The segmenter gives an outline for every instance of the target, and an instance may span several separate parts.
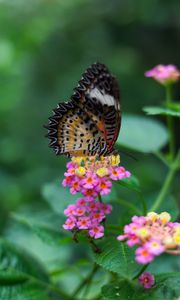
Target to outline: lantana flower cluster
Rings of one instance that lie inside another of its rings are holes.
[[[132,219],[132,223],[125,225],[124,230],[124,234],[117,237],[117,239],[121,241],[126,240],[127,245],[130,247],[137,245],[137,248],[135,252],[135,259],[138,263],[143,264],[147,264],[151,262],[158,256],[164,252],[172,254],[180,254],[180,223],[176,222],[170,222],[171,217],[169,213],[165,212],[158,214],[154,212],[150,212],[145,216],[134,216]]]
[[[111,205],[102,203],[100,200],[101,196],[107,195],[110,193],[112,186],[112,181],[120,180],[131,176],[130,172],[123,167],[119,166],[120,160],[120,155],[112,155],[107,157],[101,157],[98,159],[95,157],[73,157],[71,161],[67,163],[67,170],[65,173],[65,178],[62,183],[64,187],[69,187],[71,194],[81,193],[83,197],[77,200],[75,204],[70,205],[65,209],[64,214],[68,217],[63,227],[68,230],[86,230],[91,238],[101,238],[104,234],[104,229],[103,222],[112,209]]]
[[[153,78],[160,83],[164,85],[170,84],[174,83],[178,81],[180,77],[180,71],[176,68],[177,67],[171,64],[169,65],[161,65],[161,64],[156,66],[150,70],[146,71],[145,74],[146,77],[151,77]]]
[[[64,214],[68,217],[64,225],[63,224],[64,229],[71,230],[87,230],[89,236],[96,239],[102,237],[104,234],[104,226],[100,224],[105,220],[107,214],[108,214],[112,211],[112,207],[110,204],[106,204],[98,201],[88,201],[83,198],[79,198],[78,200],[77,198],[76,204],[72,204],[67,207],[64,211]]]

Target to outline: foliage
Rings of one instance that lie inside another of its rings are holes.
[[[151,263],[147,268],[155,275],[155,285],[150,289],[146,290],[139,286],[137,280],[139,274],[143,272],[143,267],[134,262],[134,250],[115,239],[134,214],[141,215],[153,209],[158,212],[167,211],[172,215],[173,223],[178,219],[179,176],[178,172],[180,167],[178,147],[180,106],[179,101],[173,99],[179,99],[178,84],[169,102],[167,90],[164,98],[164,89],[152,80],[143,78],[145,70],[160,62],[167,63],[178,63],[179,58],[178,39],[180,1],[154,1],[95,1],[71,0],[65,1],[19,0],[9,1],[1,0],[0,5],[0,77],[1,81],[0,96],[0,123],[1,129],[0,152],[0,195],[1,199],[0,220],[1,237],[0,242],[0,300],[30,300],[81,299],[85,300],[106,299],[174,300],[180,298],[180,265],[177,257],[164,254]],[[65,219],[63,212],[67,205],[75,201],[77,196],[70,195],[69,191],[61,186],[66,160],[63,156],[58,159],[48,150],[42,125],[46,123],[51,110],[58,102],[69,98],[73,88],[84,69],[94,61],[104,62],[120,81],[122,104],[122,128],[116,145],[120,152],[123,165],[132,172],[132,176],[114,183],[111,195],[102,198],[112,203],[113,211],[106,221],[106,233],[104,238],[94,244],[83,234],[78,236],[76,243],[69,233],[62,228]],[[93,251],[100,248],[100,254]],[[135,157],[134,161],[128,154]]]

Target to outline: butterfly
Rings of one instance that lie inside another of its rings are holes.
[[[48,130],[47,136],[50,140],[49,146],[54,149],[57,156],[63,154],[69,157],[76,156],[106,156],[115,152],[114,148],[114,144],[117,139],[120,130],[121,120],[120,103],[119,90],[117,81],[104,64],[98,63],[94,63],[86,70],[74,91],[74,93],[68,102],[60,103],[57,106],[53,111],[53,115],[49,119],[49,124],[45,126]]]

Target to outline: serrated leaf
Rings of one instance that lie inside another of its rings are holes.
[[[95,254],[95,262],[102,267],[107,270],[110,271],[117,273],[122,277],[127,278],[131,278],[135,276],[137,274],[141,267],[134,261],[134,250],[128,247],[125,243],[117,241],[114,237],[114,239],[109,238],[99,247],[103,250],[101,251],[103,252]]]
[[[168,274],[163,274],[155,276],[155,285],[149,289],[145,289],[142,287],[137,283],[136,285],[126,280],[121,280],[121,281],[106,285],[102,288],[102,295],[103,295],[105,299],[112,300],[120,300],[124,299],[139,300],[178,300],[178,297],[180,297],[180,273],[166,273]]]
[[[138,178],[136,176],[132,175],[128,178],[125,178],[121,180],[116,181],[115,183],[120,184],[118,185],[124,186],[128,188],[137,192],[141,192],[140,184]]]
[[[153,152],[158,150],[165,146],[168,140],[168,134],[166,128],[159,122],[150,118],[146,117],[130,115],[125,115],[122,120],[122,127],[121,132],[118,138],[117,143],[121,146],[134,150],[147,153]]]
[[[50,206],[53,210],[55,212],[62,215],[65,208],[70,204],[75,202],[78,197],[78,194],[74,195],[71,195],[69,191],[68,187],[62,187],[61,185],[62,179],[60,182],[58,179],[58,181],[50,183],[47,184],[43,186],[42,191],[42,193],[45,199]]]
[[[31,280],[33,278],[44,281],[45,283],[48,282],[48,278],[40,263],[24,251],[20,250],[10,243],[0,239],[0,299],[7,300],[21,299],[32,300],[43,300],[47,299],[47,294],[46,290]]]
[[[159,107],[155,107],[151,106],[152,107],[144,107],[143,110],[144,111],[149,115],[167,115],[175,117],[180,117],[180,111],[178,111],[168,108]]]

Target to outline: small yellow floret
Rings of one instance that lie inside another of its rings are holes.
[[[159,218],[162,222],[163,223],[165,224],[170,221],[171,217],[169,213],[165,212],[161,212],[163,213],[159,214]]]
[[[159,218],[158,214],[154,212],[149,212],[147,215],[148,219],[154,222],[155,221]]]
[[[136,230],[136,235],[137,233],[138,237],[143,238],[141,239],[148,237],[149,236],[149,232],[148,229],[144,228],[139,228],[141,229]]]
[[[71,159],[73,162],[78,164],[79,166],[84,159],[85,162],[85,157],[72,157],[72,159]]]
[[[75,172],[76,175],[81,176],[85,175],[86,171],[87,170],[83,167],[80,167],[76,169]]]
[[[96,173],[99,177],[103,177],[108,175],[109,173],[108,169],[104,167],[100,168],[96,171]]]
[[[176,245],[180,245],[180,233],[175,233],[173,236],[174,242],[175,240]]]
[[[105,160],[105,157],[104,156],[100,156],[100,160],[103,161]]]
[[[113,155],[111,156],[110,157],[111,165],[114,166],[118,165],[120,162],[120,155]]]
[[[174,248],[176,246],[175,243],[175,242],[171,236],[167,237],[166,236],[163,240],[163,244],[164,244],[166,248]]]
[[[180,227],[176,227],[174,228],[175,232],[175,233],[179,233],[180,235]]]

